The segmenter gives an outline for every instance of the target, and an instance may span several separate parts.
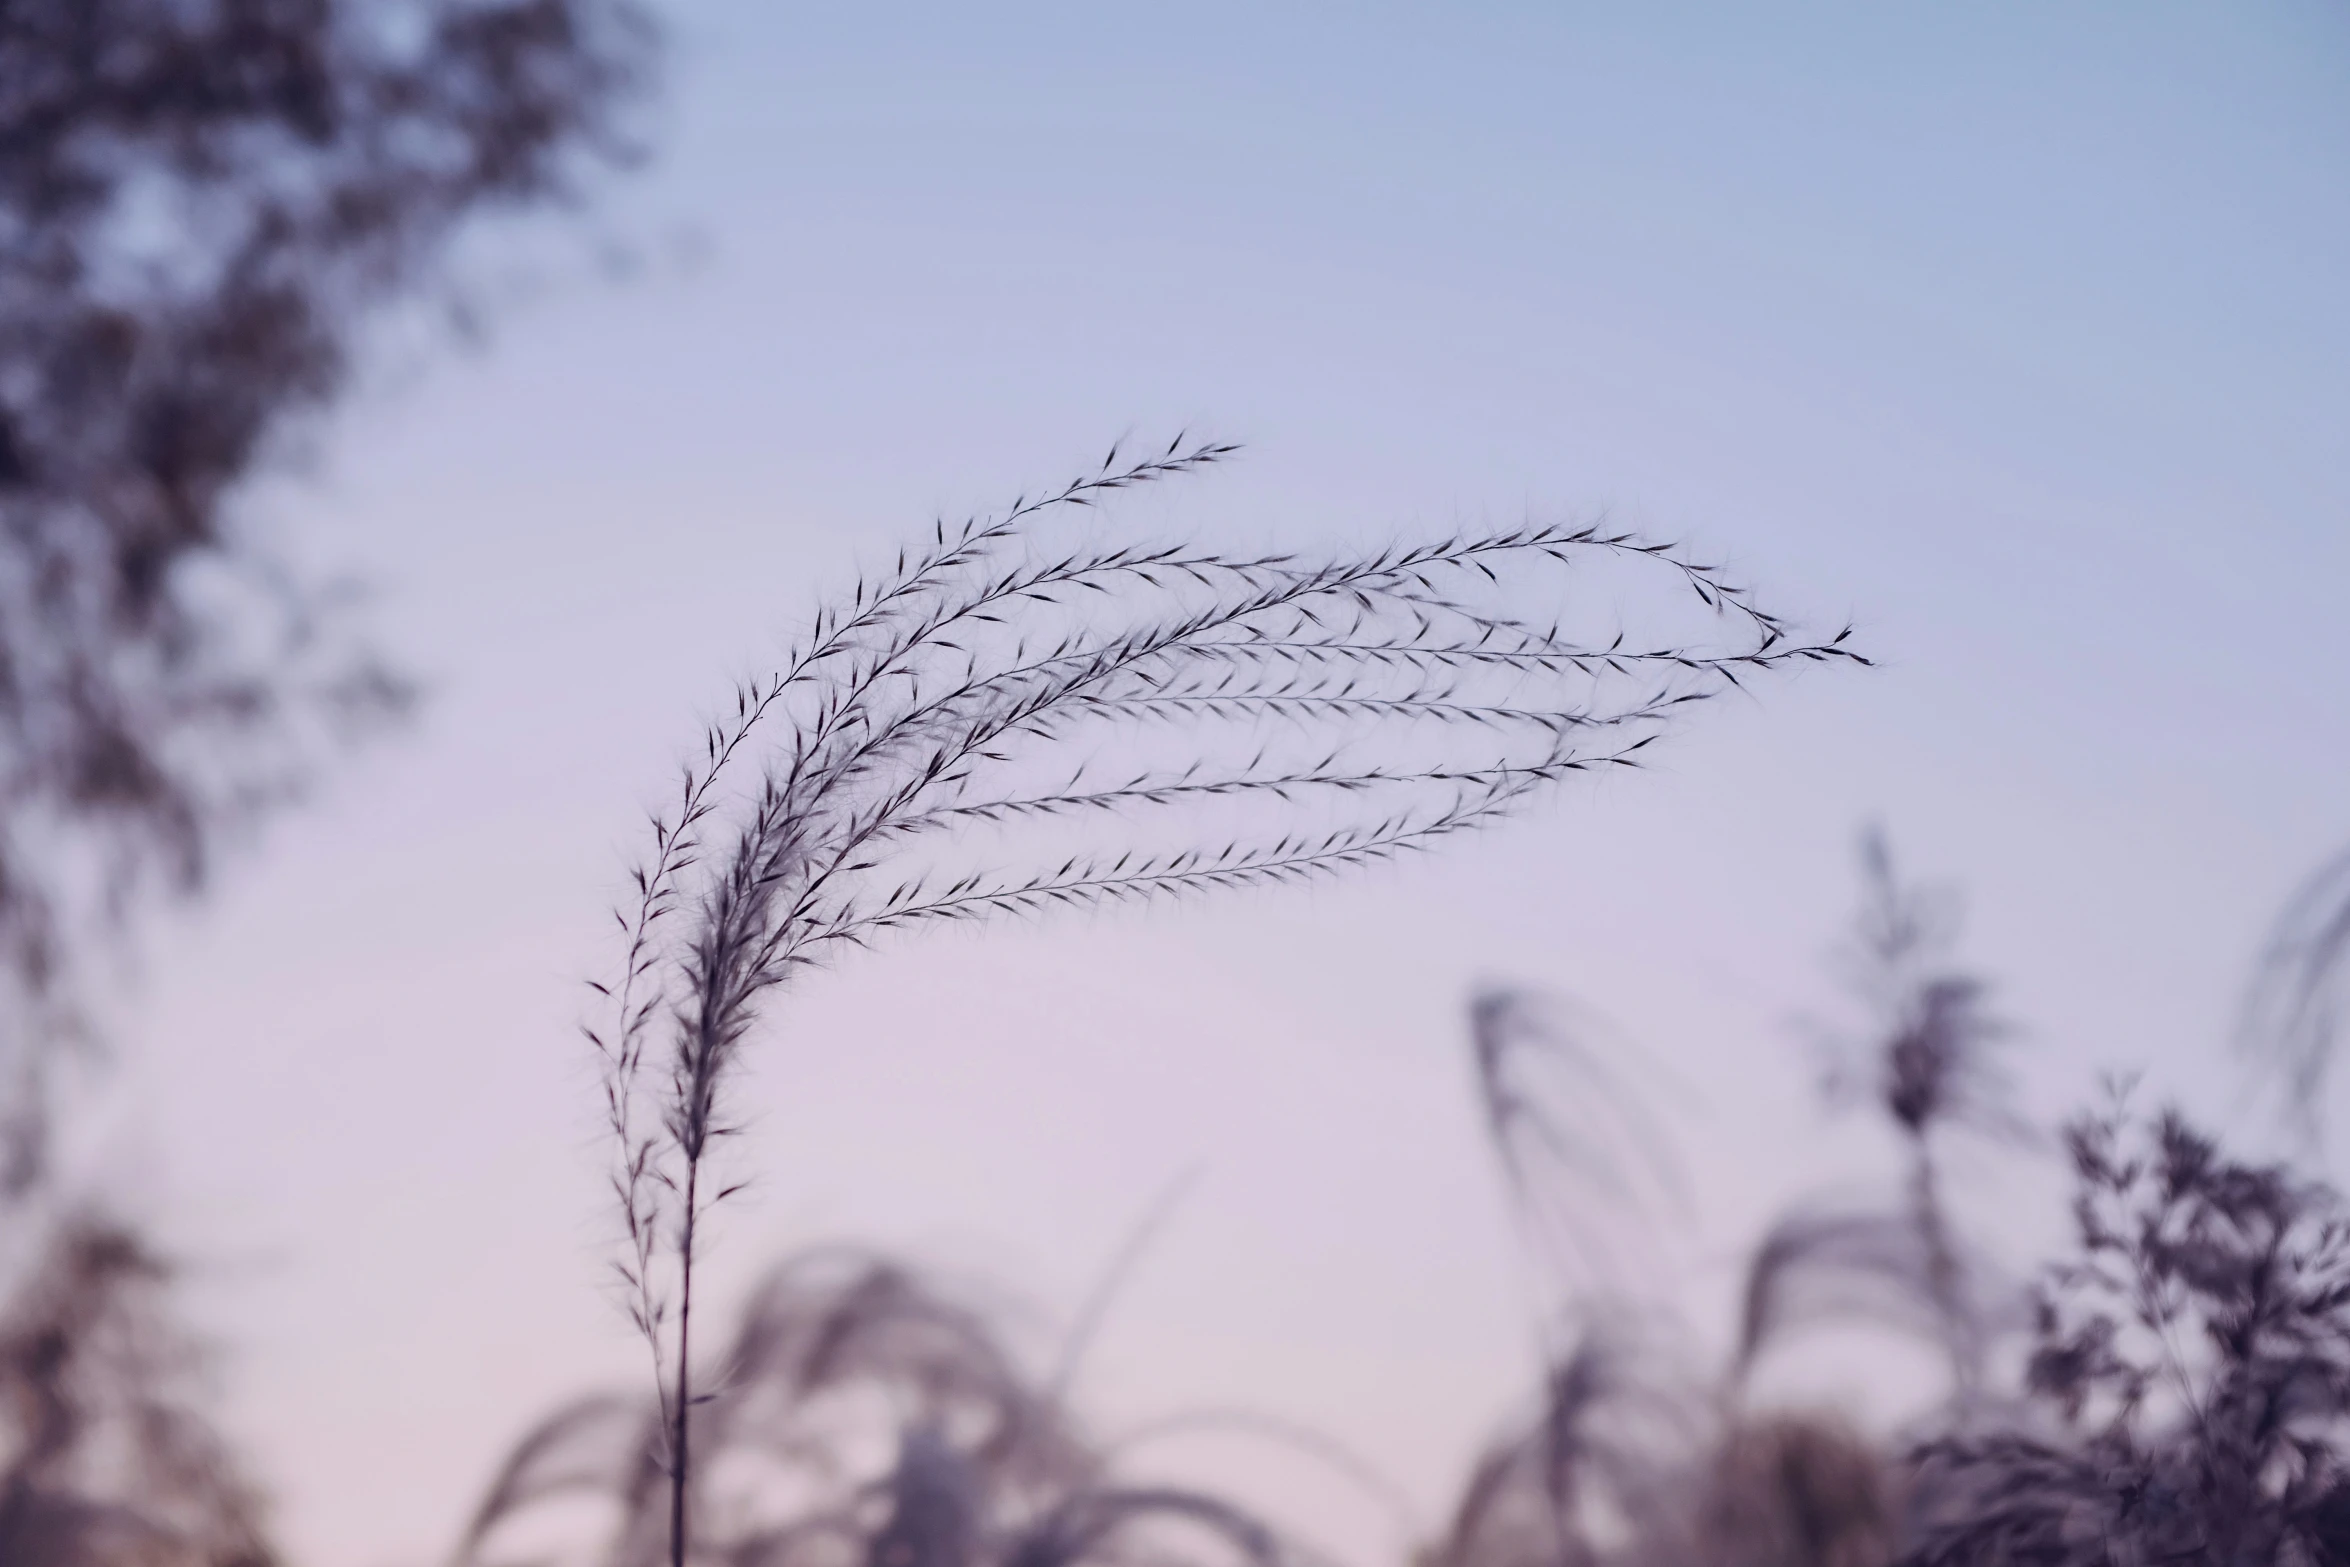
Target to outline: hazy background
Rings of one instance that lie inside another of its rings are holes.
[[[1319,890],[913,940],[809,982],[780,1012],[746,1096],[759,1189],[721,1240],[722,1297],[786,1246],[844,1234],[914,1249],[1024,1301],[1045,1334],[1170,1181],[1199,1173],[1096,1344],[1084,1391],[1108,1428],[1210,1404],[1272,1411],[1343,1433],[1432,1513],[1531,1370],[1529,1296],[1469,1105],[1461,1003],[1478,978],[1516,978],[1581,996],[1680,1083],[1700,1223],[1681,1247],[1701,1331],[1716,1334],[1738,1244],[1790,1193],[1891,1168],[1870,1136],[1823,1120],[1797,1016],[1833,1008],[1822,964],[1852,904],[1855,831],[1882,818],[1911,867],[1967,886],[1970,950],[2020,1023],[2029,1102],[2054,1115],[2120,1064],[2255,1132],[2223,1045],[2241,977],[2277,900],[2349,831],[2350,15],[2336,6],[1619,7],[789,7],[697,0],[664,6],[674,49],[655,162],[594,223],[635,256],[626,278],[599,278],[575,225],[481,247],[476,284],[527,296],[477,356],[387,340],[380,375],[261,510],[380,589],[374,623],[433,689],[418,725],[346,771],[193,918],[164,932],[123,1008],[131,1090],[96,1138],[204,1273],[206,1316],[231,1346],[233,1424],[275,1486],[295,1560],[364,1567],[435,1559],[506,1441],[550,1399],[638,1375],[642,1353],[599,1288],[609,1239],[590,1065],[573,1027],[642,818],[736,674],[764,667],[816,603],[919,527],[1073,473],[1120,434],[1198,429],[1249,443],[1229,471],[1130,503],[1102,526],[1273,542],[1596,510],[1704,546],[1822,625],[1855,616],[1880,672],[1821,672],[1712,712],[1657,764],[1439,857]],[[1386,1514],[1290,1457],[1197,1438],[1159,1454],[1367,1561],[1400,1546]]]

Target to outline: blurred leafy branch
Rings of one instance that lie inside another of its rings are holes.
[[[631,0],[10,0],[0,7],[0,1561],[31,1566],[251,1567],[272,1558],[253,1491],[201,1414],[201,1349],[171,1311],[169,1258],[54,1164],[60,1054],[87,1037],[84,960],[146,898],[201,889],[221,848],[293,793],[342,742],[401,709],[404,682],[349,635],[329,584],[305,580],[247,523],[239,498],[348,387],[368,320],[437,286],[450,244],[485,215],[569,200],[593,171],[633,157],[628,111],[648,84],[654,35]]]
[[[430,287],[453,238],[485,215],[571,197],[590,170],[631,156],[626,111],[646,82],[650,28],[628,0],[15,0],[0,10],[0,951],[1,1184],[20,1190],[38,1177],[46,1102],[40,1079],[57,1043],[76,1029],[72,974],[79,945],[147,888],[197,888],[226,838],[287,797],[340,738],[399,709],[402,681],[346,635],[327,585],[302,580],[240,519],[239,495],[348,384],[362,328],[379,309]]]

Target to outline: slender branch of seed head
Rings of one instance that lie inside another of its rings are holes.
[[[902,555],[894,581],[868,590],[861,584],[857,594],[859,607],[826,633],[820,616],[816,642],[785,674],[785,684],[796,684],[822,662],[848,649],[855,635],[885,623],[907,601],[942,589],[957,571],[983,557],[992,546],[1016,535],[1022,521],[1059,505],[1086,505],[1094,495],[1183,474],[1217,463],[1240,449],[1235,444],[1206,442],[1178,455],[1181,436],[1159,458],[1144,460],[1112,472],[1116,451],[1102,473],[1070,482],[1057,491],[1020,501],[992,520],[971,519],[950,542],[941,523],[933,552],[908,566]]]
[[[1600,765],[1639,765],[1632,753],[1648,744],[1653,735],[1615,754],[1567,759],[1529,776],[1462,793],[1451,807],[1431,818],[1393,817],[1362,834],[1340,832],[1304,846],[1289,838],[1259,851],[1234,843],[1212,858],[1193,851],[1130,866],[1123,860],[1108,867],[1067,865],[1052,876],[1018,884],[964,887],[925,902],[905,902],[865,912],[850,910],[804,937],[796,946],[803,949],[919,921],[1063,905],[1139,900],[1196,890],[1309,879],[1432,846],[1436,840],[1485,823],[1512,810],[1536,784]]]
[[[870,836],[877,841],[905,839],[965,822],[994,823],[1011,819],[1116,810],[1130,804],[1165,805],[1185,798],[1230,798],[1265,794],[1290,802],[1296,794],[1318,789],[1349,794],[1386,786],[1483,785],[1522,779],[1547,780],[1579,759],[1569,754],[1554,754],[1539,760],[1474,768],[1401,771],[1377,768],[1350,770],[1325,767],[1260,776],[1239,772],[1207,779],[1184,778],[1147,779],[1100,790],[1007,797],[943,807],[886,821]],[[1622,717],[1594,721],[1606,726],[1623,722]]]
[[[1421,573],[1442,569],[1473,569],[1496,581],[1485,557],[1534,550],[1568,565],[1566,550],[1583,547],[1647,558],[1674,568],[1704,605],[1743,616],[1772,642],[1784,631],[1781,620],[1752,604],[1750,590],[1722,581],[1719,568],[1690,561],[1675,543],[1643,540],[1631,533],[1604,534],[1596,523],[1578,527],[1530,524],[1514,530],[1476,535],[1458,535],[1426,545],[1388,551],[1363,563],[1370,568],[1357,582],[1367,591],[1384,584],[1409,583],[1433,594]]]
[[[1148,718],[1166,715],[1270,716],[1294,718],[1407,717],[1484,726],[1519,724],[1552,731],[1623,721],[1541,708],[1447,702],[1430,698],[1382,698],[1333,695],[1221,694],[1205,693],[1132,696],[1083,700],[1087,716],[1137,715]],[[1703,693],[1689,692],[1672,699],[1678,703],[1702,699]]]
[[[1629,673],[1632,668],[1659,664],[1710,669],[1730,666],[1765,670],[1818,653],[1858,659],[1859,655],[1840,652],[1828,643],[1780,645],[1766,651],[1703,653],[1675,647],[1624,649],[1563,647],[1556,651],[1508,650],[1464,644],[1417,647],[1336,641],[1268,640],[1202,643],[1198,650],[1201,656],[1249,661],[1286,659],[1309,663],[1329,659],[1374,666],[1433,667],[1457,665],[1494,666],[1532,671],[1569,671],[1585,675]]]
[[[881,625],[903,601],[945,589],[954,572],[985,557],[986,547],[1015,535],[1019,523],[1053,506],[1090,504],[1092,495],[1189,472],[1219,461],[1238,449],[1230,444],[1206,443],[1180,456],[1143,462],[1113,473],[1072,483],[1049,495],[1017,504],[984,528],[967,528],[954,545],[919,563],[912,574],[874,594],[872,603],[845,621],[789,670],[783,684],[797,684],[824,660],[849,652],[854,634]],[[929,622],[898,638],[895,647],[863,676],[854,678],[830,701],[831,716],[815,725],[817,743],[874,688],[919,648],[935,643],[939,634],[1000,604],[1055,586],[1081,586],[1092,577],[1134,568],[1134,551],[1115,551],[1087,558],[1071,557],[1051,567],[1010,574],[976,597],[935,610]],[[1209,557],[1168,557],[1156,562],[1171,570],[1240,569],[1239,565]]]
[[[902,558],[896,580],[868,595],[860,588],[862,607],[819,638],[772,683],[778,693],[811,679],[824,661],[853,653],[857,634],[885,624],[909,601],[946,590],[957,570],[984,559],[988,547],[1014,535],[1019,522],[1055,505],[1089,503],[1089,495],[1190,471],[1220,460],[1238,448],[1209,442],[1181,456],[1154,460],[1069,485],[1056,493],[1018,504],[986,526],[968,523],[950,546],[942,540],[940,549],[906,569]],[[902,633],[871,667],[829,694],[824,708],[797,744],[802,752],[814,754],[841,724],[856,717],[865,696],[901,669],[910,656],[968,618],[985,619],[988,609],[1056,586],[1084,585],[1091,576],[1133,568],[1137,562],[1190,572],[1240,567],[1209,557],[1181,557],[1162,550],[1155,557],[1130,549],[1085,558],[1071,557],[1046,569],[1008,575],[971,600],[946,603],[910,633]]]

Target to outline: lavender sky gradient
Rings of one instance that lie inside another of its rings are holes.
[[[1808,675],[1709,714],[1658,763],[1443,856],[1318,890],[909,941],[812,980],[780,1011],[745,1096],[758,1189],[721,1241],[719,1299],[791,1244],[847,1235],[910,1248],[1064,1319],[1138,1214],[1187,1169],[1199,1175],[1097,1343],[1084,1393],[1108,1430],[1193,1407],[1248,1405],[1344,1435],[1434,1516],[1481,1438],[1528,1383],[1529,1293],[1472,1120],[1460,1035],[1471,984],[1513,978],[1578,995],[1683,1087],[1698,1222],[1675,1245],[1698,1335],[1718,1340],[1739,1241],[1788,1195],[1889,1170],[1890,1150],[1814,1106],[1814,1058],[1792,1019],[1834,1006],[1821,965],[1853,902],[1855,833],[1881,818],[1909,863],[1968,889],[1968,950],[1999,983],[2029,1103],[2053,1116],[2121,1064],[2251,1134],[2225,1035],[2262,924],[2298,876],[2350,834],[2350,14],[2336,5],[804,7],[682,0],[658,157],[598,220],[642,253],[630,280],[583,278],[576,235],[523,237],[565,274],[506,314],[480,355],[401,349],[261,513],[380,586],[373,624],[432,684],[422,717],[268,836],[212,903],[158,932],[124,1011],[123,1091],[91,1146],[203,1265],[200,1299],[228,1345],[231,1406],[278,1492],[294,1559],[324,1567],[434,1561],[505,1441],[552,1399],[636,1375],[641,1357],[598,1284],[608,1238],[589,1062],[572,1029],[640,819],[734,675],[770,660],[817,600],[914,530],[1073,471],[1120,433],[1203,429],[1251,448],[1229,471],[1133,501],[1115,525],[1261,544],[1594,510],[1702,545],[1822,625],[1853,616],[1882,670]],[[1364,1565],[1398,1559],[1389,1515],[1300,1461],[1225,1438],[1166,1441],[1163,1471],[1233,1483]],[[471,263],[491,291],[517,251],[489,245]]]

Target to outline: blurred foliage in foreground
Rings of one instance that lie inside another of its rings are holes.
[[[1868,1099],[1908,1150],[1908,1176],[1881,1206],[1800,1204],[1753,1245],[1727,1363],[1710,1370],[1648,1327],[1671,1302],[1633,1299],[1586,1218],[1671,1184],[1653,1122],[1595,1049],[1530,996],[1494,992],[1472,1008],[1473,1063],[1491,1141],[1535,1254],[1562,1280],[1560,1323],[1526,1411],[1474,1459],[1449,1517],[1412,1567],[1888,1567],[1903,1564],[2350,1563],[2350,1229],[2336,1195],[2286,1168],[2234,1160],[2174,1112],[2140,1113],[2123,1087],[2061,1131],[2074,1189],[2074,1246],[2028,1285],[2007,1281],[1951,1214],[1941,1154],[1954,1137],[2037,1142],[2008,1101],[1984,986],[1951,964],[1946,904],[1901,881],[1873,843],[1849,978],[1870,1011],[1870,1030],[1842,1052],[1833,1087]],[[711,1373],[694,1488],[696,1560],[742,1567],[1074,1567],[1080,1563],[1312,1564],[1312,1550],[1237,1502],[1136,1475],[1066,1407],[1064,1378],[1027,1369],[987,1314],[907,1266],[871,1255],[823,1251],[787,1261],[754,1297]],[[592,1397],[548,1416],[515,1448],[461,1539],[458,1567],[544,1561],[651,1567],[669,1548],[662,1412],[651,1398]],[[1754,1392],[1755,1367],[1796,1336],[1818,1344],[1856,1325],[1914,1336],[1945,1365],[1941,1393],[1890,1429]]]
[[[202,1416],[200,1349],[174,1322],[168,1263],[131,1224],[103,1210],[55,1155],[60,1065],[87,1036],[85,958],[144,896],[199,888],[221,843],[287,797],[345,732],[400,706],[404,685],[339,633],[336,594],[297,571],[248,525],[239,497],[344,390],[364,325],[388,305],[439,291],[437,270],[454,239],[483,215],[565,199],[589,168],[629,154],[620,112],[644,81],[652,39],[631,0],[7,0],[0,4],[0,1562],[9,1567],[243,1567],[271,1560],[251,1488]]]

